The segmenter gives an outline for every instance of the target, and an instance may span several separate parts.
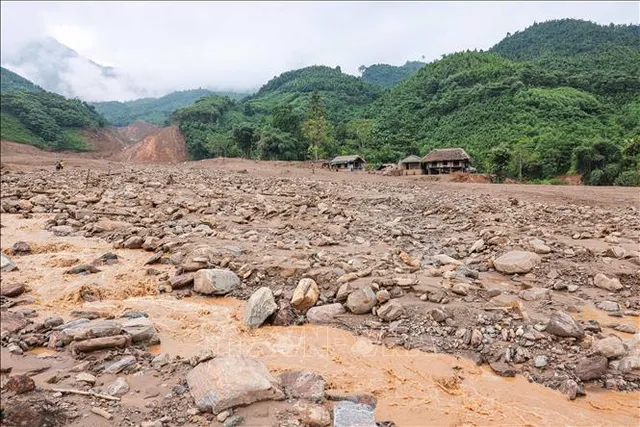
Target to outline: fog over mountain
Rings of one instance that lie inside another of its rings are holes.
[[[286,2],[100,3],[66,3],[2,2],[2,65],[49,90],[88,101],[128,100],[148,96],[160,96],[175,90],[198,88],[217,90],[254,91],[271,78],[285,71],[316,64],[340,68],[346,72],[357,76],[359,66],[379,63],[397,65],[414,60],[430,61],[452,52],[470,49],[488,49],[507,34],[541,21],[557,18],[580,18],[603,24],[639,23],[640,7],[638,2],[538,3],[474,3],[310,2],[292,3]]]

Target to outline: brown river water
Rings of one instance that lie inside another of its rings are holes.
[[[524,377],[502,378],[468,360],[448,355],[427,353],[416,350],[389,349],[340,329],[310,325],[286,327],[265,327],[249,331],[241,322],[244,302],[226,298],[188,298],[180,300],[164,295],[155,295],[153,280],[144,274],[141,262],[151,254],[142,251],[114,250],[107,242],[79,237],[56,237],[42,229],[43,216],[26,220],[16,216],[2,215],[2,251],[20,239],[38,245],[34,255],[14,258],[21,270],[20,279],[29,285],[40,319],[56,313],[68,319],[68,312],[74,309],[95,310],[107,315],[118,315],[127,310],[144,310],[159,330],[162,344],[151,350],[188,357],[210,347],[216,354],[241,354],[261,358],[273,372],[297,369],[309,369],[323,376],[331,389],[346,392],[368,392],[378,397],[377,419],[395,421],[398,426],[597,426],[640,426],[640,393],[617,393],[590,389],[586,397],[571,401],[559,392],[528,381]],[[76,261],[89,262],[109,250],[120,257],[120,264],[101,268],[102,272],[88,276],[68,276],[61,273]],[[103,300],[85,304],[78,298],[80,289],[99,289]],[[600,316],[604,313],[593,309],[582,314]]]

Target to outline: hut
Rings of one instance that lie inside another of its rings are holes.
[[[350,171],[357,171],[364,170],[365,160],[361,156],[357,155],[349,155],[345,156],[338,156],[333,159],[330,163],[330,168],[335,170],[342,169],[347,169]]]
[[[471,157],[461,148],[447,148],[445,149],[435,149],[425,156],[422,160],[422,168],[426,174],[446,174],[457,171],[464,172],[468,172],[470,167]]]
[[[423,173],[423,169],[421,167],[422,163],[422,159],[415,155],[411,155],[399,161],[399,165],[404,175],[418,175]]]

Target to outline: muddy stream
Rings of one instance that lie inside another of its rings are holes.
[[[376,419],[395,421],[398,426],[450,425],[555,425],[640,425],[640,393],[617,393],[587,389],[588,396],[571,402],[559,392],[528,381],[524,377],[506,378],[500,377],[468,360],[447,355],[426,353],[417,350],[389,349],[340,329],[310,325],[285,327],[264,327],[248,331],[241,322],[244,302],[226,298],[187,298],[180,300],[157,293],[153,278],[146,276],[142,264],[151,254],[140,250],[114,250],[107,242],[79,237],[57,237],[41,229],[46,216],[36,215],[30,219],[2,214],[2,251],[20,240],[28,242],[35,248],[33,255],[14,257],[21,270],[19,279],[28,285],[28,294],[36,300],[27,306],[39,311],[38,321],[56,313],[69,320],[69,311],[83,309],[116,316],[127,310],[145,311],[158,329],[162,343],[151,350],[189,357],[205,347],[217,354],[241,354],[261,358],[273,372],[304,368],[322,375],[328,381],[328,388],[346,392],[369,392],[378,398]],[[106,252],[115,252],[121,260],[118,264],[100,267],[101,272],[86,276],[62,275],[65,269],[78,262],[90,262]],[[80,297],[80,292],[88,289],[99,294],[102,300],[86,304]],[[594,318],[607,314],[590,306],[582,315]],[[160,265],[157,269],[169,272],[173,267]]]

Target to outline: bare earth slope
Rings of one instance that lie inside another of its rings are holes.
[[[120,135],[122,139],[129,143],[135,143],[139,141],[148,135],[160,129],[157,125],[148,122],[142,121],[138,121],[122,127],[117,127],[116,130]]]
[[[120,161],[138,163],[177,163],[186,161],[189,158],[185,141],[177,126],[173,126],[162,128],[146,136],[139,142],[116,155],[114,159]]]

